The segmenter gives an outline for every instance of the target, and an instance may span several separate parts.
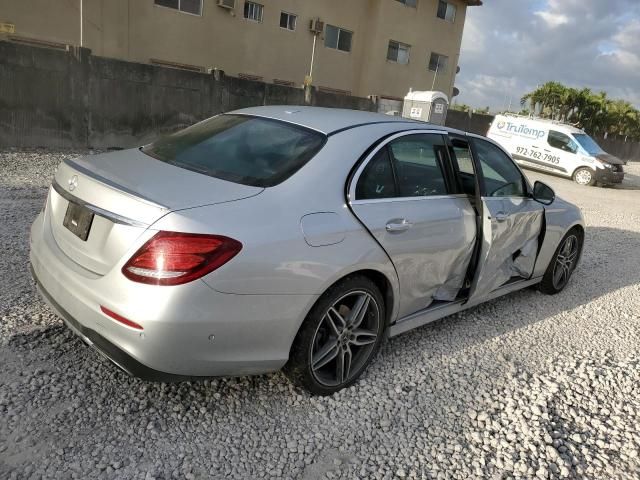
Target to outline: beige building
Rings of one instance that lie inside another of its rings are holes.
[[[215,67],[230,75],[289,85],[302,85],[310,71],[313,56],[312,84],[320,88],[363,96],[373,95],[400,99],[410,90],[440,90],[451,96],[458,62],[467,6],[482,5],[482,0],[226,0],[0,0],[0,38],[7,35],[16,41],[42,41],[57,44],[83,45],[96,55],[146,63],[169,64],[206,71]]]

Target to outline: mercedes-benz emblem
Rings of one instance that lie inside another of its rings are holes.
[[[68,183],[70,192],[71,191],[73,191],[78,185],[78,177],[77,175],[73,175],[69,180]]]

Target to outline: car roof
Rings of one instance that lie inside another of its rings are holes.
[[[231,114],[236,114],[256,116],[288,122],[318,131],[327,135],[331,135],[352,128],[365,125],[386,123],[398,125],[399,129],[424,129],[450,131],[454,130],[424,122],[420,122],[400,117],[365,111],[331,108],[300,106],[262,106],[247,108],[226,113]]]

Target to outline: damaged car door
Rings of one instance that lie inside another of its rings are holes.
[[[476,214],[466,195],[457,194],[453,188],[450,164],[442,134],[403,132],[386,140],[372,152],[355,173],[350,190],[351,209],[382,246],[393,262],[398,275],[400,290],[400,318],[426,308],[435,301],[454,301],[463,286],[476,238]]]
[[[529,186],[521,171],[504,151],[488,141],[473,137],[470,140],[476,165],[481,174],[482,228],[482,241],[478,266],[470,294],[471,299],[480,299],[508,282],[531,278],[538,252],[538,244],[543,223],[544,207],[533,199],[529,193]]]

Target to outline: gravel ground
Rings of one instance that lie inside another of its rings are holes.
[[[550,298],[532,290],[521,291],[390,340],[358,385],[329,397],[315,398],[295,390],[281,374],[177,384],[146,383],[126,376],[72,335],[37,295],[28,272],[28,227],[39,210],[57,162],[75,152],[0,151],[0,272],[0,478],[319,478],[638,478],[640,474],[640,215],[640,164],[630,165],[624,186],[613,189],[580,187],[567,180],[538,174],[562,196],[582,206],[588,226],[584,258],[566,292]]]

